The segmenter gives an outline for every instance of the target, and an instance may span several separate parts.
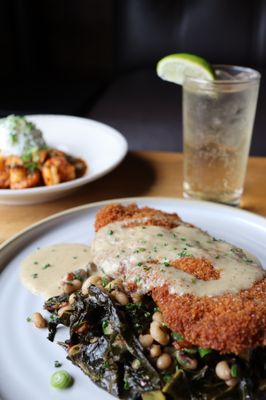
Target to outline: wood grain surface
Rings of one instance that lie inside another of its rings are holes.
[[[148,152],[141,151],[137,152],[129,152],[125,159],[114,171],[102,178],[83,187],[69,196],[52,202],[42,204],[22,206],[6,206],[0,205],[0,242],[4,241],[22,229],[39,220],[57,212],[80,205],[96,201],[126,197],[143,196],[157,196],[182,197],[182,154],[163,152]],[[245,184],[245,190],[241,202],[241,208],[266,217],[266,157],[250,157]]]

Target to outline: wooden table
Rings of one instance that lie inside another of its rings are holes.
[[[76,206],[96,201],[123,197],[146,196],[159,196],[182,197],[182,154],[163,152],[138,152],[130,152],[120,166],[106,176],[85,186],[69,196],[49,203],[35,205],[21,206],[0,206],[0,242],[4,241],[20,230],[41,219],[54,213]],[[249,161],[244,194],[241,203],[241,208],[248,210],[266,217],[266,158],[251,157]]]

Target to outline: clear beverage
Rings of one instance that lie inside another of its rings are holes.
[[[183,131],[184,153],[184,179],[183,184],[184,196],[216,201],[235,205],[239,204],[243,189],[256,108],[260,75],[256,71],[246,68],[227,66],[216,66],[216,72],[218,79],[212,82],[187,77],[183,86]]]

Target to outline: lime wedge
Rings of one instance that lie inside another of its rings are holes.
[[[157,74],[161,79],[181,85],[182,85],[186,76],[208,80],[215,80],[215,73],[213,67],[207,61],[202,58],[198,56],[186,53],[175,53],[167,56],[161,59],[157,64],[156,70]]]

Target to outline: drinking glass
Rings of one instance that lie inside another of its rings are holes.
[[[183,135],[184,157],[184,172],[183,187],[184,197],[188,197],[215,201],[232,205],[239,205],[243,189],[255,115],[260,79],[260,74],[253,69],[242,67],[226,65],[214,65],[216,79],[212,81],[194,78],[186,76],[183,86]]]

